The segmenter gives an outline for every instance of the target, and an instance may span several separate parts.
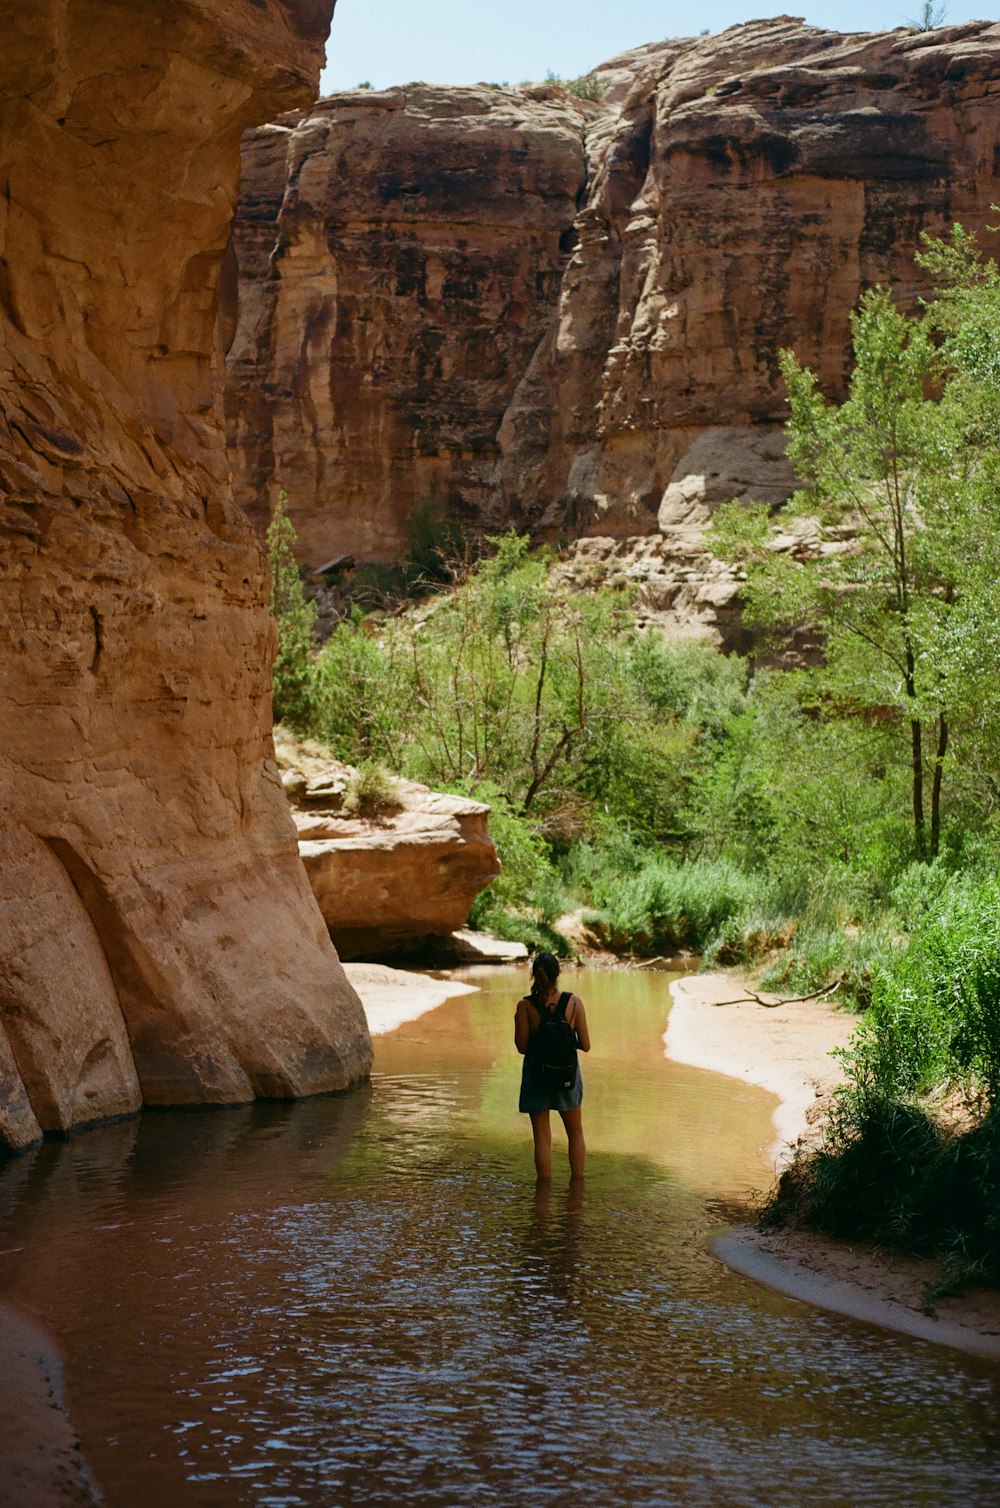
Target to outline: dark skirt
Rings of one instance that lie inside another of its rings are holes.
[[[578,1062],[574,1084],[568,1089],[553,1090],[538,1082],[533,1070],[533,1066],[530,1056],[525,1055],[522,1061],[522,1072],[519,1105],[519,1112],[529,1114],[540,1113],[547,1110],[566,1111],[579,1108],[582,1104],[583,1092],[582,1074]]]

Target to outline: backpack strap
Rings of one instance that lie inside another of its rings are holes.
[[[566,1012],[572,997],[572,993],[568,991],[562,991],[554,1008],[549,1008],[548,1006],[538,1007],[530,996],[524,997],[526,1001],[539,1016],[542,1023],[547,1019],[565,1019]]]

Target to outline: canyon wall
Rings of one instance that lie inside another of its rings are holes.
[[[231,494],[221,415],[222,356],[236,310],[230,237],[243,130],[312,97],[332,7],[330,0],[12,0],[4,12],[4,85],[0,101],[0,677],[4,724],[0,765],[0,1146],[22,1147],[40,1135],[155,1103],[226,1102],[344,1088],[367,1073],[371,1050],[363,1013],[333,951],[301,864],[271,745],[269,672],[274,648],[261,547]]]
[[[249,138],[236,237],[242,271],[240,328],[233,350],[227,401],[238,492],[261,519],[284,486],[305,562],[314,565],[346,553],[379,559],[399,548],[413,501],[429,489],[465,523],[526,528],[541,536],[602,539],[581,546],[587,569],[623,553],[619,541],[643,539],[628,557],[653,584],[650,607],[714,620],[729,610],[738,585],[704,560],[701,526],[720,499],[741,495],[780,501],[792,487],[783,452],[784,401],[777,352],[790,344],[836,397],[848,371],[848,314],[864,287],[883,281],[910,304],[923,285],[912,260],[922,229],[939,232],[956,219],[979,232],[991,218],[1000,148],[1000,26],[980,22],[928,32],[842,35],[784,17],[637,49],[596,70],[606,92],[599,104],[549,90],[424,89],[343,95]],[[484,237],[504,254],[484,260]]]
[[[584,182],[584,105],[557,89],[436,88],[420,84],[382,92],[337,94],[302,114],[250,134],[244,146],[243,188],[234,239],[240,274],[240,320],[230,354],[227,406],[237,496],[257,522],[266,522],[279,491],[287,492],[304,557],[317,564],[341,554],[391,561],[407,550],[407,521],[420,503],[464,521],[487,522],[495,493],[496,435],[504,410],[559,297],[563,237],[572,224]]]

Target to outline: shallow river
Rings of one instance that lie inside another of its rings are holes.
[[[935,1505],[1000,1504],[1000,1368],[812,1309],[729,1273],[705,1248],[749,1190],[766,1183],[772,1097],[727,1079],[667,1063],[661,1043],[670,1002],[663,973],[567,975],[586,1000],[596,1050],[584,1062],[588,1173],[583,1194],[567,1191],[564,1135],[556,1124],[553,1192],[535,1195],[527,1121],[515,1114],[519,1064],[510,1042],[517,976],[481,969],[472,977],[484,987],[379,1040],[371,1088],[352,1097],[206,1113],[162,1113],[51,1145],[0,1168],[0,1291],[50,1329],[66,1356],[69,1409],[111,1508],[382,1504],[477,1505]]]

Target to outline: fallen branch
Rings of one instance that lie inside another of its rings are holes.
[[[746,996],[736,999],[717,1002],[713,1002],[714,1006],[718,1007],[749,1003],[755,1003],[765,1008],[776,1008],[782,1005],[805,1002],[811,1000],[818,999],[835,991],[843,982],[845,976],[841,975],[831,983],[813,992],[797,997],[787,997],[772,1001],[765,1000],[758,994],[751,992]]]

